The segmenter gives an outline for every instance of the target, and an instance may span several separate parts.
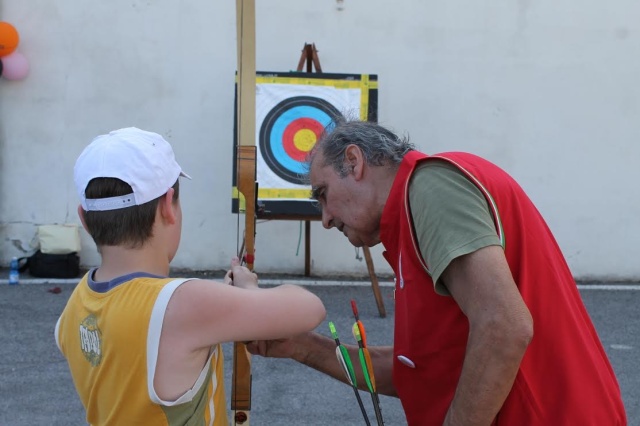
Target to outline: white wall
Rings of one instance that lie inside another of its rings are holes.
[[[287,71],[295,68],[304,42],[316,42],[324,72],[378,73],[380,84],[380,122],[406,134],[424,151],[467,150],[487,157],[515,175],[547,219],[577,278],[640,279],[640,262],[636,259],[640,232],[639,161],[640,157],[640,2],[628,0],[614,2],[554,0],[520,1],[344,0],[344,10],[338,10],[335,0],[257,0],[257,65],[260,70]],[[185,218],[182,244],[173,266],[194,269],[224,269],[236,250],[237,220],[230,209],[234,71],[236,66],[235,1],[69,0],[11,0],[2,2],[0,19],[14,24],[21,36],[20,50],[30,61],[31,73],[24,81],[0,81],[0,263],[7,264],[10,257],[30,252],[37,224],[78,222],[72,170],[77,155],[96,134],[131,125],[162,133],[173,145],[180,164],[195,178],[181,187]],[[304,244],[297,248],[301,230],[299,222],[278,222],[258,224],[256,263],[258,271],[302,273],[304,265]],[[354,248],[336,231],[327,232],[316,222],[312,228],[313,274],[366,274],[365,262],[356,260]],[[99,260],[93,244],[83,230],[82,264],[95,265]],[[390,273],[377,247],[373,251],[377,270]]]

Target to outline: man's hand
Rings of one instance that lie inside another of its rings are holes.
[[[265,357],[280,358],[293,358],[295,353],[296,345],[293,338],[286,339],[269,340],[245,342],[247,349],[251,354]]]
[[[336,346],[335,341],[331,338],[312,331],[300,334],[288,339],[267,340],[246,342],[247,350],[252,354],[275,358],[289,358],[330,376],[342,382],[347,383],[344,371],[337,360],[335,354]],[[378,393],[397,397],[397,393],[392,382],[393,346],[369,346],[375,373]],[[352,345],[345,345],[355,363],[359,363],[358,359],[358,346]],[[356,368],[357,382],[362,390],[366,389],[365,381],[361,368]]]

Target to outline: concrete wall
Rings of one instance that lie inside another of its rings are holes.
[[[295,68],[304,42],[316,42],[325,72],[378,73],[380,84],[380,122],[408,135],[423,151],[466,150],[485,156],[510,172],[525,188],[548,221],[577,278],[640,279],[640,263],[636,258],[640,232],[639,161],[640,157],[640,2],[628,0],[614,2],[554,0],[520,1],[344,0],[342,11],[335,0],[257,0],[257,66],[259,70],[287,71]],[[18,49],[30,59],[31,73],[24,81],[0,81],[0,263],[6,265],[11,256],[29,253],[37,224],[78,223],[72,169],[77,155],[94,136],[113,129],[133,125],[163,134],[173,145],[180,164],[195,178],[181,189],[185,217],[182,244],[173,266],[196,269],[224,269],[237,248],[237,218],[230,209],[234,71],[236,67],[235,8],[234,1],[99,0],[4,0],[0,19],[14,24],[22,38]],[[301,273],[305,264],[300,222],[276,221],[257,225],[257,271]],[[334,273],[365,274],[367,268],[339,232],[323,230],[318,222],[312,226],[313,274],[325,275]],[[100,260],[90,239],[82,230],[82,264],[95,265]],[[375,265],[380,272],[390,273],[377,247],[373,249]]]

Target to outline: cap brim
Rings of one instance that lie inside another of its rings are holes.
[[[179,176],[184,177],[190,180],[192,180],[192,177],[184,172],[182,171],[181,171]]]

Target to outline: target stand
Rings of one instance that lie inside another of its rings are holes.
[[[311,189],[303,177],[307,173],[305,159],[322,133],[331,130],[336,118],[355,117],[369,121],[377,121],[378,84],[376,74],[335,74],[322,72],[315,44],[305,43],[296,72],[269,72],[261,71],[256,73],[256,114],[257,178],[258,183],[256,219],[271,220],[288,220],[305,221],[305,264],[304,275],[308,277],[311,273],[310,241],[312,221],[322,221],[321,213],[310,198]],[[386,313],[369,248],[364,246],[363,251],[380,317],[385,317]],[[236,213],[244,211],[244,201],[237,189],[236,161],[237,157],[237,130],[234,126],[234,145],[232,211]],[[306,72],[302,71],[306,64]]]

